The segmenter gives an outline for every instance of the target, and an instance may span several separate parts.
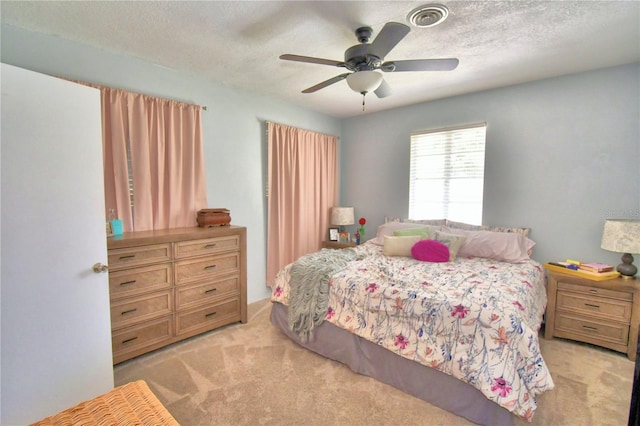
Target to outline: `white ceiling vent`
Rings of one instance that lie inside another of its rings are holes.
[[[446,6],[437,4],[430,4],[418,7],[411,11],[407,16],[407,20],[414,26],[423,28],[428,27],[432,27],[444,21],[448,17],[449,12]]]

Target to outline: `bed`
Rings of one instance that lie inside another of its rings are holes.
[[[280,271],[272,288],[271,321],[293,340],[316,353],[346,364],[356,372],[370,376],[478,424],[495,425],[513,424],[514,415],[530,421],[537,407],[536,396],[555,387],[540,351],[538,334],[546,304],[546,276],[542,265],[529,257],[535,243],[529,239],[527,229],[476,227],[453,222],[437,224],[390,222],[379,227],[376,237],[352,249],[338,250],[325,249],[302,257]],[[440,249],[447,246],[446,260]]]

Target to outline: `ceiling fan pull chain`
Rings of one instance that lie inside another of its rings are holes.
[[[365,98],[366,92],[364,92],[362,93],[363,97],[362,106],[362,110],[364,113],[365,109]]]

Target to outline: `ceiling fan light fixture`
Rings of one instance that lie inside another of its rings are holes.
[[[407,16],[407,21],[411,23],[413,26],[423,28],[435,26],[444,21],[448,16],[449,12],[446,6],[438,4],[427,4],[413,9]]]
[[[346,78],[349,87],[354,91],[362,94],[369,93],[376,90],[381,84],[384,76],[380,73],[375,71],[371,71],[363,70],[365,71],[360,71],[349,74]]]

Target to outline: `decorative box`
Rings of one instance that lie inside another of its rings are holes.
[[[199,227],[229,226],[231,221],[230,212],[228,209],[220,208],[211,208],[207,209],[201,209],[197,214],[197,222]]]

